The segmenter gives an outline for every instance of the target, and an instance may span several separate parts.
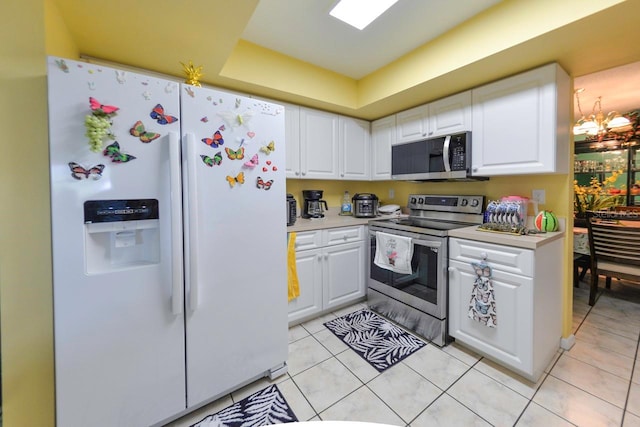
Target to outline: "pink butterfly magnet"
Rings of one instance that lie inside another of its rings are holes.
[[[258,155],[256,154],[254,154],[251,159],[244,163],[244,166],[246,166],[250,168],[253,168],[259,164]]]

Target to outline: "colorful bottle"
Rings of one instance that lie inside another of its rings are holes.
[[[340,216],[341,215],[352,215],[352,208],[351,199],[350,195],[348,191],[344,192],[343,200],[341,206]]]

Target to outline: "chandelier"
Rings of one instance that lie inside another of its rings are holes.
[[[601,96],[598,97],[593,106],[592,113],[586,118],[581,109],[579,94],[586,90],[583,88],[577,88],[575,94],[578,108],[581,118],[574,124],[573,131],[574,135],[579,135],[584,134],[593,136],[596,135],[603,135],[609,132],[615,132],[626,131],[631,123],[626,117],[621,116],[618,112],[614,111],[609,112],[606,116],[602,111],[601,102]]]

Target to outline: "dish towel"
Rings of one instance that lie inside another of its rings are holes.
[[[288,240],[288,251],[287,255],[288,267],[288,301],[297,298],[300,294],[299,283],[297,274],[296,263],[295,243],[296,237],[296,232],[290,232]]]
[[[378,267],[403,274],[412,274],[411,262],[413,255],[413,246],[411,238],[379,232],[376,232],[376,250],[374,262]]]
[[[493,328],[497,328],[497,319],[496,304],[493,285],[491,280],[492,276],[491,268],[483,261],[480,263],[473,263],[471,264],[476,274],[469,305],[468,317],[475,320],[488,327]]]

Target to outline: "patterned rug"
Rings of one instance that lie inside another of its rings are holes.
[[[216,427],[220,426],[243,427],[252,427],[291,422],[297,422],[298,420],[276,385],[271,385],[214,414],[209,415],[200,421],[190,427]]]
[[[423,341],[391,323],[385,319],[369,310],[364,309],[332,320],[323,324],[333,333],[377,370],[381,372],[399,362],[427,344]]]

